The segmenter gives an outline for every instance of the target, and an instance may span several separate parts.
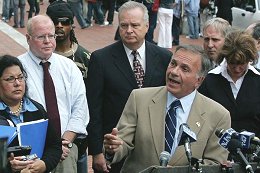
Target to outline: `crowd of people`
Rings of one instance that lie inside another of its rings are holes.
[[[214,11],[211,7],[211,0],[201,6],[200,1],[188,0],[183,1],[179,0],[174,1],[172,0],[161,0],[158,5],[158,9],[154,9],[154,0],[134,0],[144,4],[148,10],[149,20],[149,28],[145,39],[161,47],[170,49],[173,46],[179,45],[179,35],[186,30],[188,32],[186,37],[192,39],[198,39],[201,34],[202,27],[199,23],[204,23],[206,19],[212,18],[214,12],[210,13],[203,13],[207,10]],[[122,4],[129,0],[66,0],[70,6],[81,29],[87,29],[95,24],[102,26],[113,25],[114,14]],[[24,28],[25,26],[26,3],[29,3],[28,15],[28,19],[39,14],[41,6],[44,2],[36,0],[3,0],[2,5],[0,2],[0,13],[2,16],[2,21],[9,23],[12,16],[14,16],[13,23],[13,28]],[[154,31],[157,26],[158,28],[158,43],[154,39]],[[180,21],[187,21],[187,28],[182,29]],[[117,30],[115,36],[115,40],[119,40],[120,38]],[[52,3],[57,0],[48,0],[44,3]],[[167,36],[171,34],[171,37]]]
[[[85,1],[79,0],[65,0],[69,3],[77,21],[82,29],[88,28],[88,27],[92,26],[92,20],[95,20],[95,23],[101,26],[109,25],[113,25],[114,13],[118,9],[120,5],[128,0],[83,0]],[[49,0],[45,2],[42,0],[4,0],[0,2],[0,12],[2,21],[9,23],[12,16],[14,17],[13,22],[13,28],[20,28],[18,27],[25,28],[25,17],[26,11],[28,14],[28,19],[32,18],[31,17],[39,14],[41,9],[41,5],[45,3],[51,3],[57,0]],[[26,9],[26,2],[30,6],[27,12]],[[93,13],[94,10],[94,15]],[[107,18],[106,16],[107,13]]]
[[[157,11],[152,7],[155,1],[145,0],[121,2],[118,12],[118,30],[119,40],[103,48],[91,52],[77,41],[73,23],[76,19],[82,29],[91,27],[92,14],[88,14],[87,21],[82,15],[82,3],[77,0],[67,1],[50,1],[45,15],[38,14],[37,8],[33,7],[34,16],[29,13],[28,17],[26,39],[29,46],[29,50],[16,57],[9,55],[0,55],[0,125],[16,126],[20,123],[43,119],[49,120],[43,157],[32,160],[23,160],[23,157],[11,154],[8,158],[7,173],[43,173],[47,172],[56,173],[88,173],[87,156],[92,155],[92,167],[95,173],[107,172],[114,173],[120,173],[139,172],[153,165],[160,165],[160,153],[167,150],[170,155],[168,166],[183,166],[190,165],[190,159],[185,156],[185,147],[178,145],[178,137],[182,124],[187,124],[196,135],[196,141],[191,144],[193,158],[202,159],[204,164],[209,165],[226,163],[229,152],[218,143],[219,139],[215,134],[216,130],[232,128],[237,131],[246,130],[254,133],[259,137],[260,109],[260,88],[259,55],[260,23],[251,24],[245,31],[233,29],[229,21],[219,17],[213,18],[206,21],[201,29],[203,36],[203,45],[199,46],[181,44],[179,39],[180,29],[180,19],[184,14],[184,3],[191,8],[186,12],[190,29],[189,38],[196,40],[199,36],[199,24],[197,19],[199,4],[195,4],[193,0],[161,0]],[[113,16],[110,10],[116,10],[115,0],[105,4],[105,11],[101,11],[101,1],[88,0],[88,9],[93,9],[96,22],[100,25],[105,25],[104,12],[108,11],[107,20],[109,24],[113,24]],[[153,34],[158,16],[159,29],[158,46],[154,42]],[[11,145],[18,145],[19,139],[15,138]],[[169,49],[173,44],[177,46],[173,53]],[[16,25],[22,27],[26,24],[20,22]]]

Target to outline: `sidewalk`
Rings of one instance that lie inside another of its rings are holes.
[[[0,19],[0,38],[1,42],[0,47],[0,53],[1,55],[5,54],[9,54],[15,56],[17,56],[25,52],[26,51],[28,46],[24,35],[19,32],[18,32],[4,22],[3,23]]]
[[[98,25],[92,24],[95,26],[85,29],[80,29],[80,28],[75,18],[74,19],[76,37],[77,37],[79,44],[80,44],[91,52],[97,49],[102,48],[114,42],[114,35],[116,31],[118,23],[117,14],[115,14],[114,19],[113,26],[104,26],[102,27]],[[26,32],[26,28],[19,28],[15,29],[11,26],[13,26],[13,16],[10,21],[7,23],[0,21],[0,40],[2,44],[0,46],[0,54],[10,54],[16,56],[21,54],[25,52],[28,47],[25,37]],[[202,38],[195,40],[187,39],[182,34],[180,37],[180,44],[191,44],[202,45]],[[40,14],[45,14],[48,4],[49,6],[48,0],[44,0],[44,4],[40,6]],[[157,27],[154,34],[155,38],[154,40],[157,41],[158,27]],[[25,23],[27,23],[27,18],[28,12],[25,15]],[[28,4],[26,6],[26,11],[29,9]],[[175,47],[170,50],[174,51]]]

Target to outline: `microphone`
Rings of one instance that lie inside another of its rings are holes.
[[[231,139],[227,145],[228,149],[228,151],[232,154],[237,154],[241,160],[243,165],[245,166],[247,172],[251,173],[255,173],[254,172],[251,165],[250,165],[241,151],[242,145],[240,141],[236,139]]]
[[[246,149],[250,148],[250,143],[257,145],[260,145],[260,139],[257,137],[255,137],[255,133],[246,131],[241,131],[243,132],[239,133],[239,138],[242,143],[243,148],[247,148]]]
[[[250,132],[246,131],[243,131],[239,133],[238,137],[242,144],[242,148],[247,149],[251,148],[250,147],[250,142],[253,141],[254,136],[255,138],[255,133]]]
[[[220,138],[219,143],[223,148],[227,149],[227,146],[233,136],[236,136],[238,134],[234,129],[231,128],[227,129],[225,132],[224,129],[218,130],[217,129],[215,133],[216,135],[216,136]]]
[[[195,142],[197,139],[196,134],[192,131],[191,130],[187,124],[185,123],[181,124],[180,127],[179,134],[177,139],[178,143],[178,146],[183,145],[184,145],[184,146],[186,153],[187,158],[190,164],[191,162],[192,154],[190,144],[191,142]]]
[[[169,161],[171,157],[170,153],[166,151],[165,151],[161,152],[159,159],[160,161],[160,166],[167,167]]]

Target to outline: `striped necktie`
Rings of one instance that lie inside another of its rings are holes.
[[[176,131],[176,122],[177,124],[176,112],[177,108],[181,106],[181,104],[179,100],[174,100],[171,105],[169,110],[167,112],[165,121],[165,151],[169,151],[167,152],[171,153],[171,151],[173,144]]]

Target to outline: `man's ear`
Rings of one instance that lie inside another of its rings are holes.
[[[197,79],[198,81],[197,80],[197,84],[196,87],[195,85],[196,89],[198,89],[200,85],[201,85],[205,78],[204,76],[202,77],[202,76]]]
[[[26,36],[27,44],[31,36],[27,33]]]
[[[260,50],[260,37],[257,41],[256,47],[259,52]]]

